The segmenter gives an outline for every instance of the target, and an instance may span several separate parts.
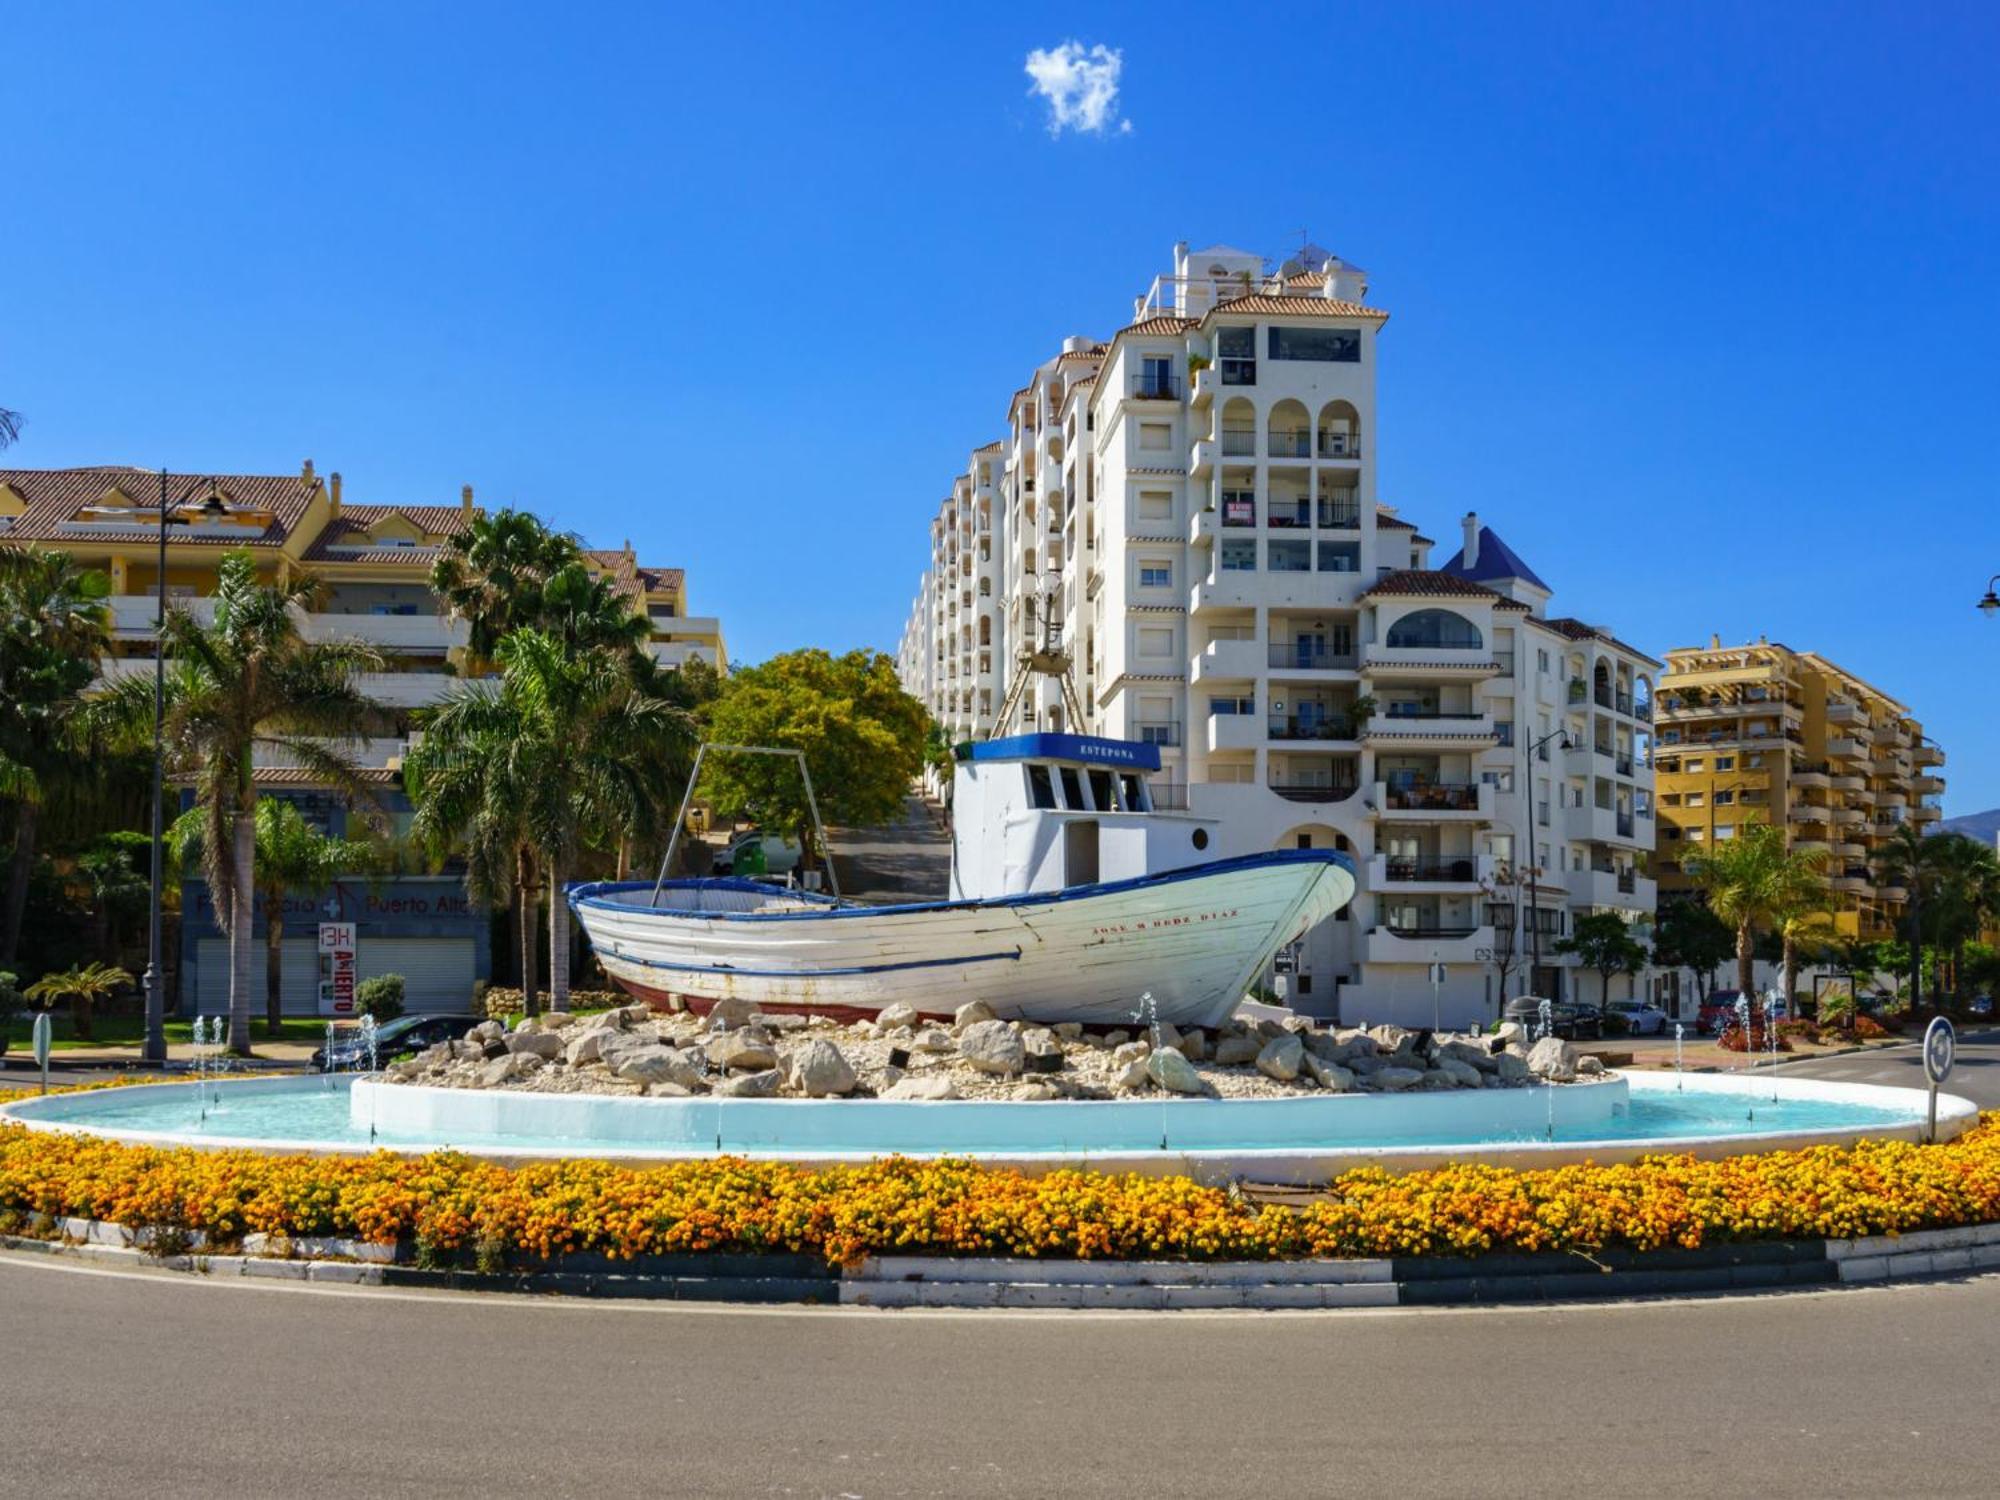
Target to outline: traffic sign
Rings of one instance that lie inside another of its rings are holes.
[[[48,1011],[42,1009],[34,1018],[32,1029],[32,1043],[33,1053],[41,1073],[41,1092],[46,1094],[48,1085],[48,1067],[52,1044],[52,1021]]]
[[[1926,1031],[1923,1044],[1923,1060],[1926,1077],[1933,1087],[1944,1084],[1955,1063],[1955,1030],[1947,1018],[1940,1016],[1932,1020]]]

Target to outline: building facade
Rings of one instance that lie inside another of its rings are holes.
[[[361,640],[383,654],[381,670],[360,675],[358,688],[388,712],[389,724],[341,747],[376,790],[393,829],[406,830],[411,810],[400,788],[400,767],[423,709],[442,702],[456,682],[485,669],[467,656],[465,623],[451,619],[429,587],[429,573],[444,544],[477,514],[469,485],[454,505],[351,503],[339,473],[320,476],[308,460],[295,475],[167,475],[166,584],[169,600],[201,617],[211,615],[223,555],[245,550],[269,580],[310,573],[321,589],[300,624],[307,637]],[[106,679],[154,671],[161,515],[158,471],[100,467],[59,470],[0,470],[0,542],[60,548],[110,576],[113,645],[101,668]],[[358,973],[403,973],[414,1009],[462,1009],[476,979],[487,977],[486,918],[472,909],[458,878],[403,876],[376,882],[344,882],[317,901],[287,901],[283,958],[286,1009],[308,1014],[317,1007],[316,922],[353,921],[359,926]],[[683,570],[643,565],[627,545],[583,553],[588,568],[613,583],[652,626],[647,649],[667,667],[698,658],[723,671],[728,661],[718,620],[688,614]],[[183,953],[179,998],[184,1007],[213,1012],[226,1002],[227,968],[223,941],[200,881],[188,881],[183,892]],[[328,834],[345,833],[347,809],[308,772],[278,754],[260,754],[255,774],[261,791],[293,800]]]
[[[1432,541],[1376,495],[1376,342],[1388,314],[1367,304],[1364,272],[1312,246],[1270,275],[1259,255],[1181,245],[1110,340],[1073,337],[1009,400],[999,459],[990,514],[959,487],[931,528],[931,560],[902,640],[905,682],[955,738],[1069,727],[1057,681],[1035,675],[1003,715],[1026,650],[1057,640],[1069,650],[1088,732],[1153,742],[1163,754],[1155,801],[1222,820],[1224,853],[1295,847],[1340,848],[1355,857],[1361,887],[1354,902],[1283,957],[1272,978],[1300,1010],[1350,1020],[1463,1023],[1494,1018],[1502,998],[1526,992],[1597,999],[1598,979],[1554,951],[1578,913],[1607,909],[1643,925],[1653,912],[1649,686],[1660,664],[1598,627],[1547,614],[1551,591],[1490,527],[1468,514],[1457,554],[1434,566]]]
[[[1709,646],[1671,649],[1660,686],[1656,762],[1660,826],[1658,872],[1665,893],[1687,891],[1685,861],[1756,820],[1784,828],[1790,845],[1823,853],[1841,933],[1871,941],[1897,936],[1909,893],[1877,880],[1879,850],[1905,823],[1929,832],[1942,817],[1944,752],[1897,699],[1821,656],[1764,640],[1730,648],[1712,636]]]

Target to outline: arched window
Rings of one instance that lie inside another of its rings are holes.
[[[1397,621],[1388,631],[1387,646],[1392,647],[1478,649],[1483,646],[1483,636],[1478,627],[1461,615],[1443,609],[1426,609],[1414,612]]]

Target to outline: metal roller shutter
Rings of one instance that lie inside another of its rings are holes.
[[[405,1008],[411,1012],[464,1012],[470,1005],[475,973],[474,944],[472,938],[372,938],[363,933],[357,942],[356,971],[359,981],[389,973],[400,974],[405,982]]]
[[[318,959],[316,938],[287,938],[283,945],[281,988],[283,1013],[288,1016],[310,1016],[318,1013]],[[225,1015],[228,1009],[228,950],[226,938],[202,938],[197,945],[196,1014]],[[251,1015],[263,1016],[266,1005],[265,978],[266,953],[262,935],[253,937],[251,965]]]

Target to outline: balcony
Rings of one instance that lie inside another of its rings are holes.
[[[1212,713],[1207,716],[1206,745],[1211,754],[1254,750],[1262,744],[1264,725],[1259,715],[1242,713]]]
[[[1831,788],[1838,791],[1858,794],[1867,791],[1866,777],[1860,775],[1843,773],[1834,775],[1830,779]]]
[[[1202,437],[1194,440],[1190,447],[1189,474],[1190,479],[1204,479],[1212,474],[1217,457],[1217,443],[1213,438]]]
[[[1830,824],[1832,810],[1824,806],[1802,802],[1797,802],[1790,809],[1790,821],[1798,824],[1824,826]]]
[[[1369,675],[1406,675],[1427,680],[1474,680],[1494,676],[1500,669],[1491,651],[1478,647],[1416,647],[1369,644],[1361,650],[1361,671]]]
[[[1358,460],[1361,453],[1358,435],[1339,432],[1322,432],[1318,435],[1317,457],[1328,460]]]
[[[1337,494],[1321,496],[1317,501],[1316,518],[1318,526],[1323,529],[1358,529],[1360,524],[1360,508],[1356,492],[1349,490]]]
[[[1368,888],[1375,891],[1392,890],[1411,892],[1476,889],[1493,876],[1493,857],[1472,854],[1452,855],[1424,855],[1412,859],[1378,853],[1370,860],[1368,868]]]
[[[1609,844],[1650,845],[1653,837],[1651,819],[1639,819],[1633,812],[1593,806],[1571,807],[1565,810],[1570,836],[1576,839]],[[1642,840],[1636,831],[1642,825],[1648,831]]]
[[[1268,456],[1275,459],[1307,459],[1313,455],[1312,437],[1310,432],[1302,430],[1272,430],[1268,437]]]
[[[1267,717],[1266,728],[1267,739],[1274,742],[1352,743],[1354,739],[1353,725],[1344,715],[1330,710],[1322,712],[1274,714]]]
[[[1575,903],[1601,909],[1652,911],[1657,906],[1657,887],[1653,880],[1642,877],[1633,869],[1592,869],[1568,872],[1565,879],[1570,898]]]
[[[430,706],[444,701],[461,679],[448,673],[384,672],[355,674],[355,688],[366,697],[383,706],[394,708],[413,708]]]
[[[1190,546],[1208,548],[1213,547],[1219,527],[1219,514],[1213,506],[1205,506],[1194,511],[1190,519],[1188,531],[1188,542]]]
[[[1260,582],[1266,575],[1255,571],[1219,570],[1214,577],[1201,579],[1193,585],[1190,595],[1190,613],[1197,614],[1209,609],[1242,609],[1254,607],[1260,602]]]
[[[1281,529],[1310,529],[1312,522],[1312,510],[1310,502],[1303,498],[1272,496],[1267,507],[1267,527]]]
[[[1266,789],[1290,802],[1319,805],[1330,805],[1344,802],[1352,798],[1358,789],[1357,784],[1333,781],[1287,779],[1267,782]]]
[[[1919,741],[1913,749],[1914,763],[1919,766],[1943,766],[1946,762],[1946,754],[1941,747],[1928,741]]]
[[[1421,965],[1436,962],[1467,965],[1486,962],[1481,956],[1494,948],[1494,928],[1442,922],[1435,925],[1379,925],[1368,932],[1364,954],[1366,963]]]
[[[1353,651],[1333,651],[1322,641],[1302,639],[1289,642],[1272,641],[1268,643],[1266,663],[1271,670],[1288,673],[1353,672],[1358,658]]]
[[[1194,371],[1190,380],[1191,404],[1196,408],[1206,407],[1212,402],[1219,380],[1218,373],[1213,367],[1203,367]]]
[[[1212,640],[1192,659],[1191,680],[1197,684],[1219,680],[1252,680],[1261,674],[1263,654],[1259,643],[1253,640]]]
[[[1182,744],[1181,725],[1178,720],[1138,720],[1131,725],[1131,737],[1141,742],[1169,748],[1178,747]]]
[[[1437,782],[1391,785],[1377,781],[1374,785],[1373,799],[1378,816],[1381,820],[1475,822],[1489,821],[1492,815],[1493,787],[1484,783],[1453,783]]]
[[[1921,774],[1913,778],[1911,783],[1914,790],[1921,795],[1930,795],[1941,794],[1946,787],[1942,778],[1933,775]]]
[[[1861,740],[1849,735],[1829,736],[1826,742],[1826,753],[1831,760],[1865,760],[1867,756],[1867,749]]]
[[[1863,809],[1851,807],[1835,807],[1830,810],[1832,824],[1844,827],[1852,827],[1868,822],[1868,814]]]
[[[1130,397],[1135,400],[1179,402],[1182,392],[1182,379],[1176,374],[1143,370],[1132,375],[1129,388]]]
[[[1826,707],[1826,719],[1830,724],[1845,725],[1862,724],[1866,722],[1865,712],[1855,703],[1843,700],[1830,700]]]
[[[1460,710],[1380,714],[1371,717],[1363,729],[1363,738],[1372,747],[1394,751],[1421,748],[1454,749],[1488,748],[1498,742],[1493,717],[1487,713],[1472,713]]]
[[[1220,434],[1220,448],[1222,457],[1254,457],[1257,453],[1257,433],[1254,428],[1224,427]]]
[[[1822,765],[1806,766],[1794,763],[1790,772],[1790,780],[1793,786],[1805,789],[1827,790],[1832,786],[1828,768]]]

